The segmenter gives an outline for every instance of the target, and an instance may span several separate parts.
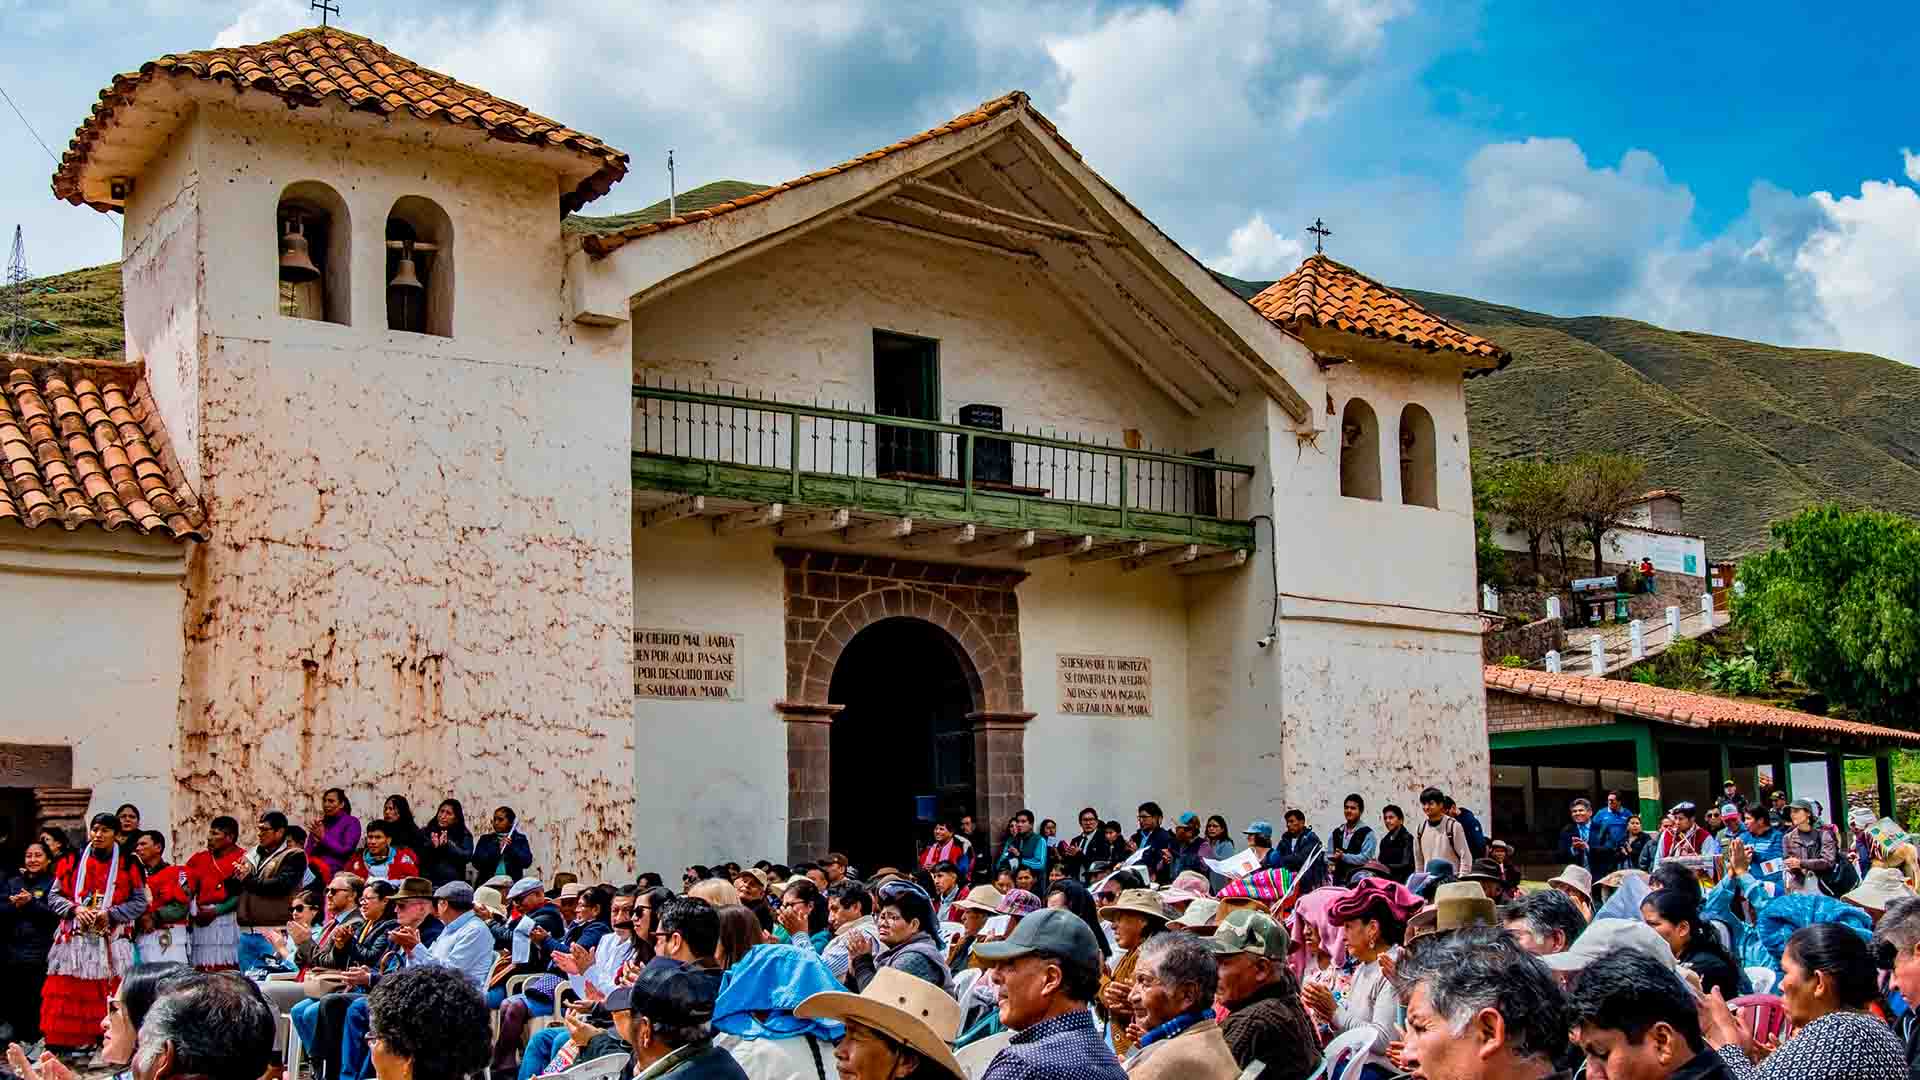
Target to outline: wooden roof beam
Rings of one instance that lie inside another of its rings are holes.
[[[1044,266],[1044,260],[1035,252],[1006,247],[868,214],[855,214],[851,220],[860,224],[891,230],[920,239],[932,240],[978,252],[1012,259],[1036,266]]]
[[[945,528],[912,533],[901,539],[902,546],[911,549],[917,549],[960,545],[973,541],[976,534],[976,526],[971,523]]]
[[[649,528],[690,517],[703,514],[706,508],[705,496],[692,494],[643,511],[639,515],[641,528]]]
[[[835,508],[796,516],[786,520],[777,526],[777,534],[784,539],[788,539],[835,531],[845,528],[850,521],[850,510],[846,508]]]
[[[1066,224],[1045,216],[1036,216],[1015,212],[928,180],[914,180],[908,186],[908,191],[933,195],[986,218],[1011,226],[1033,229],[1063,238],[1113,245],[1124,243],[1110,233]]]
[[[715,534],[723,536],[780,524],[784,516],[784,504],[774,503],[762,506],[752,507],[718,517],[713,522]]]
[[[1012,551],[1021,551],[1033,547],[1036,541],[1035,529],[1017,530],[978,539],[962,545],[956,550],[956,554],[967,558]]]
[[[1044,541],[1032,545],[1019,552],[1019,558],[1025,561],[1056,557],[1064,555],[1075,556],[1090,551],[1093,545],[1093,537],[1089,535],[1079,535]]]
[[[1202,358],[1153,311],[1095,259],[1082,255],[1075,260],[1075,266],[1114,292],[1129,306],[1143,323],[1175,354],[1188,364],[1221,402],[1231,405],[1237,401],[1237,391],[1206,364]]]
[[[1244,548],[1200,557],[1191,561],[1175,566],[1174,573],[1182,575],[1191,575],[1236,569],[1247,563],[1248,553]]]
[[[1185,544],[1167,548],[1138,557],[1125,560],[1122,565],[1123,571],[1130,572],[1161,566],[1177,566],[1197,560],[1200,547],[1196,544]]]
[[[1094,332],[1189,415],[1196,416],[1203,410],[1197,401],[1156,366],[1147,360],[1135,346],[1110,325],[1072,285],[1055,280],[1055,291],[1082,316]]]
[[[841,538],[848,544],[902,539],[910,535],[914,528],[914,519],[910,517],[890,517],[847,527],[841,531]]]
[[[1144,541],[1128,541],[1095,547],[1070,556],[1070,562],[1078,564],[1088,564],[1119,559],[1139,559],[1147,555],[1151,545]]]

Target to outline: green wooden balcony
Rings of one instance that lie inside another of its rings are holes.
[[[1016,550],[1026,557],[1063,553],[1078,558],[1120,557],[1145,565],[1168,564],[1187,571],[1238,567],[1254,544],[1252,522],[1244,517],[1252,467],[1202,456],[1129,448],[1051,432],[1003,431],[739,393],[635,383],[633,482],[642,525],[694,514],[725,517],[721,524],[776,524],[787,534],[842,529],[849,540],[896,537],[912,547],[952,540],[964,555]]]

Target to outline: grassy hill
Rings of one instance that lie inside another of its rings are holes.
[[[562,223],[567,233],[593,234],[612,232],[634,225],[655,223],[670,217],[668,200],[662,200],[640,210],[605,216],[568,215]],[[770,185],[732,180],[713,181],[679,194],[674,202],[674,209],[681,214],[705,208],[763,190]]]
[[[1516,359],[1502,372],[1466,384],[1474,447],[1497,457],[1597,449],[1636,453],[1649,462],[1651,486],[1675,487],[1685,493],[1688,529],[1708,537],[1710,558],[1737,555],[1764,548],[1770,521],[1812,503],[1837,499],[1920,516],[1920,369],[1868,354],[1781,347],[1700,333],[1673,331],[1620,317],[1556,317],[1445,294],[1402,290],[1431,311],[1511,349]],[[1230,288],[1248,297],[1267,284],[1222,277]]]
[[[1467,382],[1474,446],[1496,456],[1603,449],[1633,452],[1649,461],[1651,485],[1676,487],[1686,493],[1688,526],[1708,538],[1712,557],[1739,555],[1765,547],[1769,521],[1824,499],[1850,501],[1920,516],[1920,370],[1869,354],[1786,348],[1698,333],[1671,331],[1629,319],[1606,317],[1561,318],[1444,294],[1405,291],[1434,312],[1508,347],[1516,359],[1499,374]],[[34,321],[26,351],[44,355],[115,358],[123,353],[119,267],[110,264],[34,280],[28,284],[28,310]],[[666,217],[665,202],[626,214],[566,219],[569,232],[599,232]],[[721,180],[680,195],[680,210],[698,209],[760,189],[763,185]],[[1221,277],[1242,296],[1251,296],[1266,284]]]

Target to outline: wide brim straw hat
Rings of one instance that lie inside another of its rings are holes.
[[[1899,869],[1892,867],[1875,867],[1870,869],[1856,888],[1843,895],[1842,899],[1861,907],[1883,912],[1895,899],[1914,896],[1914,891],[1908,887],[1904,876]]]
[[[1634,869],[1620,869],[1612,872],[1595,882],[1595,886],[1610,889],[1617,889],[1623,886],[1629,879],[1650,880],[1650,875],[1645,871]]]
[[[1109,921],[1115,916],[1122,913],[1134,913],[1164,924],[1170,920],[1171,914],[1162,901],[1159,893],[1152,889],[1124,889],[1116,902],[1099,911],[1100,918]]]
[[[998,914],[1004,896],[992,885],[977,885],[970,889],[963,899],[956,900],[949,906],[953,909],[973,910],[987,914]]]
[[[1434,930],[1453,930],[1474,927],[1492,927],[1496,925],[1496,906],[1477,882],[1462,882],[1446,883],[1438,887],[1433,905],[1428,910],[1434,912]]]
[[[809,996],[793,1012],[801,1019],[828,1019],[859,1024],[877,1031],[898,1042],[958,1079],[966,1076],[948,1043],[958,1036],[961,1013],[959,1003],[937,985],[896,968],[880,968],[862,993],[824,992]]]
[[[1590,900],[1593,894],[1593,882],[1591,874],[1586,868],[1573,865],[1569,865],[1558,875],[1548,880],[1549,885],[1566,885]]]

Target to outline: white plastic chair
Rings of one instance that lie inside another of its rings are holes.
[[[1330,1042],[1324,1051],[1321,1063],[1307,1080],[1358,1080],[1367,1052],[1378,1034],[1371,1026],[1361,1026],[1343,1033]]]
[[[284,1013],[279,1017],[286,1031],[283,1055],[286,1077],[290,1080],[301,1080],[301,1071],[304,1047],[299,1034],[292,1024],[290,1013]]]

